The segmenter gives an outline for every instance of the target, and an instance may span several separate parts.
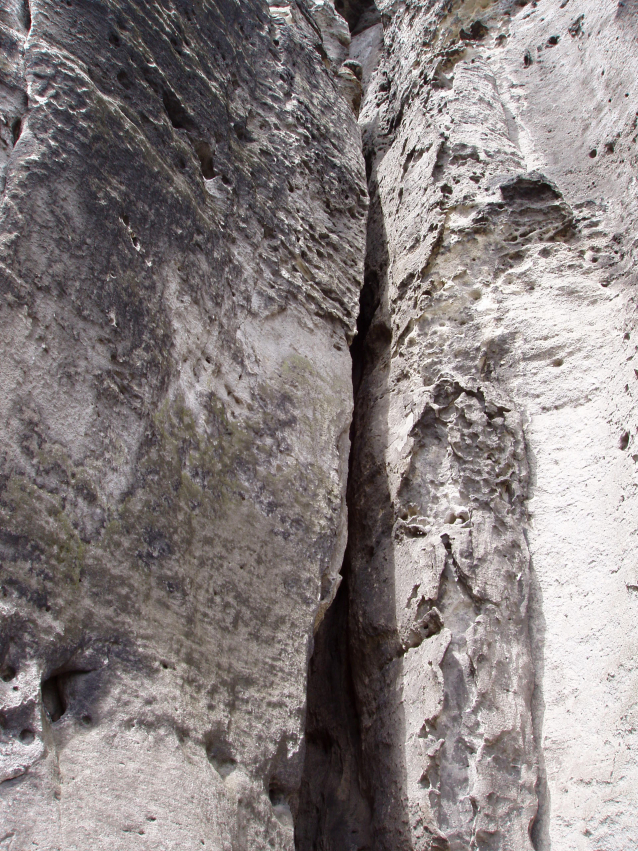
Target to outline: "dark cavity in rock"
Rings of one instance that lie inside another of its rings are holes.
[[[295,844],[297,851],[327,851],[338,848],[360,851],[371,847],[370,826],[370,806],[363,791],[360,773],[360,732],[351,673],[348,624],[349,614],[347,557],[343,570],[343,581],[315,636],[315,646],[309,669],[306,733],[306,751],[295,830]]]

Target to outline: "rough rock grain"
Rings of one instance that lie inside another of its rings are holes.
[[[292,818],[301,768],[306,672],[314,622],[333,596],[345,544],[345,490],[352,398],[348,344],[354,332],[363,267],[367,199],[358,127],[333,75],[324,65],[321,31],[304,5],[247,0],[132,2],[16,0],[1,10],[0,124],[1,440],[0,696],[0,846],[13,849],[292,848]]]
[[[636,451],[636,322],[638,79],[638,8],[633,0],[129,0],[6,0],[0,11],[0,220],[2,468],[0,476],[0,847],[11,849],[293,849],[304,851],[623,851],[638,846]]]
[[[479,849],[557,851],[633,847],[638,841],[636,724],[636,647],[635,444],[634,308],[636,203],[637,20],[633,4],[612,2],[380,2],[383,22],[352,37],[351,53],[365,68],[361,118],[371,203],[359,350],[355,357],[355,411],[349,552],[350,662],[360,720],[360,769],[371,808],[375,849]]]

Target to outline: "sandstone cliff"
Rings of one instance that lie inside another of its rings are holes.
[[[367,11],[354,23],[350,56],[361,63],[365,90],[360,117],[370,196],[366,277],[353,356],[355,405],[349,498],[349,543],[334,630],[348,637],[322,646],[311,668],[307,799],[316,805],[310,831],[321,847],[350,847],[345,836],[366,837],[351,846],[384,849],[625,849],[638,843],[637,784],[635,470],[635,274],[638,11],[630,2],[377,2],[380,22]],[[323,814],[318,807],[325,787],[332,791]],[[324,744],[331,729],[339,730],[328,750]]]
[[[345,548],[345,490],[352,397],[348,343],[354,332],[363,267],[367,197],[357,121],[320,55],[321,34],[303,7],[272,8],[259,0],[195,3],[19,1],[2,10],[3,197],[0,210],[2,303],[2,526],[1,625],[2,693],[0,842],[11,848],[291,848],[294,799],[300,767],[308,654],[320,598],[330,599]]]
[[[0,620],[0,847],[10,849],[298,849],[302,851],[609,851],[638,845],[636,479],[635,263],[637,247],[638,7],[630,0],[6,0],[0,7],[0,309],[1,335]]]

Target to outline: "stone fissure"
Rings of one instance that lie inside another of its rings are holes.
[[[348,835],[316,830],[311,840],[305,829],[309,809],[299,811],[298,848],[414,849],[529,848],[536,807],[536,754],[531,717],[532,670],[528,634],[529,562],[526,541],[527,460],[519,413],[493,374],[489,348],[468,362],[464,353],[440,352],[422,316],[446,301],[438,275],[449,254],[455,170],[468,165],[473,185],[481,159],[477,150],[445,138],[427,142],[405,127],[425,128],[424,116],[438,92],[449,92],[467,49],[453,48],[454,61],[434,59],[434,81],[445,70],[445,84],[431,88],[425,78],[424,98],[411,89],[400,94],[401,78],[387,87],[389,52],[368,75],[361,120],[370,201],[364,288],[361,294],[357,337],[351,347],[355,403],[348,491],[349,525],[347,576],[339,593],[340,612],[321,624],[333,637],[320,636],[311,665],[310,688],[315,702],[320,694],[331,704],[332,736],[347,741],[335,731],[348,723],[337,711],[346,707],[320,680],[330,668],[325,657],[327,643],[340,647],[340,662],[353,682],[346,713],[361,737],[348,740],[348,762],[357,768],[357,795],[364,793],[369,824]],[[555,239],[569,233],[571,214],[558,191],[540,174],[502,180],[501,199],[477,207],[475,232],[498,227],[504,246],[535,238]],[[326,825],[351,806],[352,787],[345,788],[342,762],[328,759],[318,773],[315,745],[309,745],[304,784],[316,785],[314,823]],[[387,46],[407,19],[398,14],[384,38]],[[482,40],[487,29],[470,24],[464,40]],[[323,784],[342,790],[342,798],[322,797],[319,791]],[[317,705],[309,705],[309,738],[316,733]],[[430,237],[414,264],[419,228]],[[367,62],[354,37],[350,52]],[[428,206],[428,195],[435,193],[444,201]],[[403,50],[410,50],[411,34],[403,33]],[[411,241],[401,242],[404,231],[414,231]],[[505,140],[505,157],[516,158]],[[385,102],[388,87],[396,104]],[[415,179],[424,196],[415,195]]]
[[[346,547],[339,588],[317,631],[308,673],[308,695],[305,737],[305,757],[295,829],[295,846],[298,851],[330,851],[340,849],[367,851],[373,847],[371,803],[362,764],[361,739],[361,722],[354,682],[350,619],[350,554]],[[357,439],[356,426],[358,418],[359,388],[365,367],[367,336],[379,303],[378,279],[374,271],[367,270],[360,296],[356,336],[350,347],[354,404],[353,419],[350,429],[350,451],[346,502],[351,506],[353,485],[352,466]]]

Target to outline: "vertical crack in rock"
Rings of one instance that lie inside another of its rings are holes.
[[[346,548],[341,574],[341,584],[316,633],[313,653],[309,665],[304,767],[300,791],[299,807],[295,824],[296,851],[329,851],[333,849],[364,851],[373,847],[371,807],[362,773],[360,721],[353,679],[350,632],[350,556]],[[358,391],[364,367],[366,340],[378,303],[378,280],[375,272],[368,272],[361,293],[356,337],[351,345],[354,411],[350,434],[351,447],[356,445],[356,415],[358,403]],[[346,501],[351,502],[352,464],[351,451]]]
[[[537,573],[532,560],[530,560],[529,630],[534,671],[534,688],[532,694],[531,710],[535,741],[537,745],[538,773],[536,788],[538,803],[537,811],[530,832],[531,839],[534,851],[551,851],[551,844],[549,832],[551,803],[548,785],[546,762],[544,750],[540,745],[543,740],[543,726],[545,710],[544,680],[545,668],[545,646],[546,626],[543,608],[543,594]]]
[[[23,9],[22,16],[24,28],[27,34],[30,32],[32,24],[32,17],[31,13],[30,0],[23,0]]]
[[[341,573],[342,580],[334,600],[316,632],[313,652],[309,666],[304,766],[295,829],[295,844],[297,851],[367,851],[376,847],[370,779],[365,776],[361,724],[367,722],[360,714],[360,704],[354,679],[360,659],[355,655],[352,631],[350,550],[347,546]],[[389,336],[376,330],[370,334],[380,302],[380,281],[375,262],[368,263],[371,255],[368,243],[363,288],[360,294],[356,336],[350,346],[354,407],[351,427],[347,498],[349,510],[349,539],[352,534],[351,525],[356,480],[352,473],[359,443],[360,405],[369,402],[359,391],[368,363],[379,359],[379,343],[383,351],[389,347]],[[347,21],[351,33],[377,23],[380,16],[373,0],[336,0],[335,8]],[[369,210],[367,229],[368,242],[375,240],[374,228],[377,217]],[[358,62],[346,61],[342,67],[348,72],[354,72],[361,81],[361,67]],[[358,113],[360,94],[353,105]]]
[[[334,601],[328,610],[316,634],[314,649],[309,668],[305,763],[300,792],[300,802],[296,822],[295,837],[297,851],[327,851],[331,849],[371,849],[370,823],[370,805],[361,781],[360,729],[353,684],[349,648],[349,629],[348,566],[346,557],[342,573],[343,579]]]
[[[557,188],[543,174],[525,172],[491,70],[478,60],[463,64],[467,41],[483,41],[488,29],[480,22],[459,20],[461,46],[434,51],[428,72],[420,74],[423,98],[414,82],[401,91],[406,55],[416,49],[415,32],[426,31],[434,42],[445,8],[435,3],[430,11],[397,12],[384,31],[385,55],[376,69],[371,66],[375,32],[354,36],[350,52],[365,68],[361,119],[370,199],[365,284],[361,294],[357,337],[351,347],[355,401],[348,494],[349,536],[343,583],[334,609],[321,627],[310,669],[306,763],[297,839],[299,851],[342,847],[383,851],[530,849],[537,806],[537,760],[532,713],[533,668],[529,634],[530,558],[527,543],[528,464],[521,416],[498,371],[509,349],[506,337],[486,338],[471,306],[480,298],[473,271],[460,273],[445,290],[451,267],[474,255],[483,257],[482,281],[513,267],[529,244],[569,240],[574,216]],[[436,133],[424,118],[424,106],[433,97],[432,113],[445,109],[455,75],[458,94],[468,100],[463,121],[490,124],[492,169],[503,169],[495,189],[465,215],[449,221],[461,199],[455,187],[468,176],[470,189],[484,178],[486,155],[463,134]],[[419,63],[428,66],[427,40],[419,46]],[[453,329],[467,326],[462,345]]]

